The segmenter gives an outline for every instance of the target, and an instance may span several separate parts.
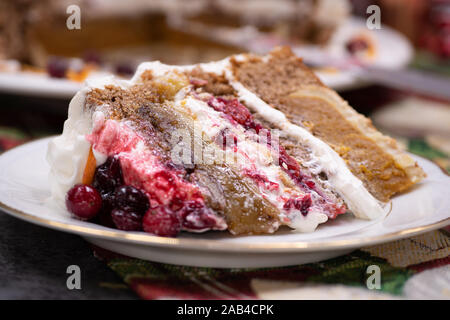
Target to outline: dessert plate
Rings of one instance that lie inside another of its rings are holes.
[[[129,256],[159,262],[183,265],[211,267],[267,267],[292,265],[319,261],[347,253],[355,249],[415,235],[446,226],[450,223],[450,178],[433,163],[420,157],[414,157],[429,176],[424,181],[408,192],[397,196],[386,207],[386,215],[375,221],[359,220],[348,214],[322,225],[313,233],[299,233],[286,229],[280,230],[273,235],[245,236],[234,237],[227,232],[211,232],[200,234],[183,233],[177,238],[168,238],[153,236],[143,232],[126,232],[71,218],[67,210],[50,199],[50,193],[48,180],[49,166],[45,159],[49,138],[45,138],[16,147],[0,156],[0,209],[8,214],[35,224],[66,232],[77,234],[96,245]]]

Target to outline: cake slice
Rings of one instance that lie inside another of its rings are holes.
[[[423,178],[423,172],[408,155],[399,150],[394,141],[381,135],[332,91],[328,89],[286,48],[280,48],[263,57],[246,54],[234,56],[218,62],[187,66],[170,66],[155,62],[141,64],[132,80],[126,81],[109,78],[90,83],[74,97],[69,106],[69,115],[62,134],[49,144],[48,159],[51,166],[50,178],[53,198],[60,202],[66,201],[67,208],[78,218],[92,218],[104,224],[124,230],[137,231],[142,230],[162,236],[174,236],[181,231],[199,232],[228,229],[233,235],[273,233],[283,225],[304,232],[312,232],[320,224],[347,212],[364,219],[375,219],[383,214],[382,203],[395,193],[403,190]],[[328,125],[335,130],[327,131]]]

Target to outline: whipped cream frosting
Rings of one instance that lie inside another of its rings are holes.
[[[49,181],[51,189],[51,196],[56,203],[62,206],[64,203],[65,196],[68,190],[76,184],[81,182],[89,151],[91,144],[86,140],[86,135],[91,133],[93,128],[93,118],[98,117],[101,111],[91,112],[84,107],[86,94],[94,88],[101,88],[108,84],[113,84],[123,87],[130,84],[124,81],[116,80],[111,76],[102,78],[87,80],[85,86],[72,99],[69,105],[68,114],[68,119],[65,121],[62,134],[49,142],[47,154],[47,161],[50,165]],[[102,164],[107,158],[93,151],[98,165]]]

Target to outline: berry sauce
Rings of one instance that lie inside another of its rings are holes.
[[[279,153],[279,165],[289,176],[301,190],[307,193],[313,191],[322,197],[321,204],[329,218],[334,218],[338,215],[346,212],[346,205],[339,206],[328,201],[323,193],[316,185],[309,175],[303,173],[300,166],[296,160],[288,154],[286,150],[281,145],[277,145],[278,151],[272,144],[270,131],[254,120],[253,116],[247,108],[247,107],[240,103],[238,99],[227,99],[220,97],[211,96],[207,101],[208,105],[215,110],[223,113],[225,118],[233,124],[239,124],[246,130],[253,130],[258,134],[264,129],[264,135],[268,138],[263,142]],[[253,179],[257,185],[261,186],[268,190],[275,190],[279,187],[276,183],[272,182],[263,174],[256,171],[252,171],[246,170],[243,174]],[[286,200],[285,209],[295,208],[301,211],[303,215],[307,214],[309,207],[313,204],[310,195],[308,200],[302,200],[298,198],[291,198]],[[296,203],[302,203],[300,206]]]

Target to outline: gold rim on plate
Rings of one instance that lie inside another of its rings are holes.
[[[311,242],[305,241],[289,242],[267,243],[239,243],[221,242],[218,240],[196,239],[171,238],[155,236],[143,233],[142,234],[111,230],[98,230],[100,229],[84,226],[79,226],[71,224],[38,217],[10,207],[0,201],[0,209],[13,216],[32,223],[58,230],[76,234],[87,237],[91,237],[107,239],[114,241],[119,241],[123,240],[139,244],[163,246],[178,248],[186,248],[198,250],[243,251],[262,251],[273,250],[281,252],[284,251],[322,251],[336,249],[357,248],[400,239],[412,236],[444,227],[450,224],[450,217],[434,223],[423,226],[411,228],[382,235],[362,238],[335,240],[337,241],[319,241]]]

